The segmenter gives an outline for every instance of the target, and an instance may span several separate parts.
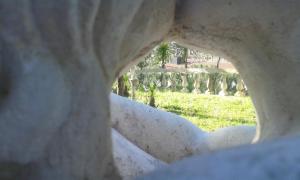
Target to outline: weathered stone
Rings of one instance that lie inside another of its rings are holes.
[[[95,0],[80,1],[76,0],[68,1],[39,1],[17,0],[2,0],[0,4],[0,18],[1,88],[0,139],[0,167],[12,164],[23,173],[19,179],[42,180],[113,179],[117,178],[112,161],[111,139],[109,109],[109,94],[113,80],[117,77],[120,71],[142,56],[163,38],[168,33],[173,23],[175,0],[162,1],[156,0],[151,1],[139,0],[130,1],[108,0],[101,1]],[[4,179],[9,172],[1,168],[0,179]]]
[[[300,114],[299,110],[300,104],[300,96],[291,93],[300,90],[300,70],[300,59],[298,53],[300,33],[300,16],[298,12],[300,2],[296,1],[250,1],[246,2],[241,0],[231,2],[207,1],[186,0],[180,1],[176,13],[176,19],[174,37],[177,42],[216,53],[232,61],[244,79],[254,103],[258,117],[257,133],[254,141],[260,141],[264,143],[244,147],[196,158],[192,158],[173,166],[161,173],[149,177],[153,179],[271,179],[299,179],[299,164],[296,159],[300,159],[296,149],[300,144],[299,137],[267,142],[267,140],[278,138],[282,136],[291,136],[300,133]],[[288,12],[279,15],[278,12]],[[278,81],[282,83],[278,86]]]
[[[168,79],[166,75],[164,74],[166,73],[162,73],[161,76],[162,80],[161,84],[161,88],[166,88],[168,84],[167,85],[168,81],[167,79]]]
[[[131,87],[131,97],[134,101],[135,97],[135,92],[138,85],[139,81],[135,73],[135,68],[131,68],[133,69],[130,69],[130,77],[129,79]]]
[[[157,158],[166,162],[171,162],[196,153],[203,153],[208,151],[205,144],[205,139],[206,133],[186,120],[174,114],[159,110],[151,107],[111,93],[110,100],[111,98],[111,116],[113,127],[117,130],[129,140],[146,152]]]
[[[135,94],[136,88],[138,84],[138,79],[130,79],[131,87],[131,96],[134,101],[135,98]]]
[[[94,0],[80,1],[34,1],[2,0],[0,4],[0,35],[1,63],[0,166],[14,166],[0,172],[0,179],[13,171],[22,172],[19,179],[114,179],[112,160],[108,99],[110,87],[114,79],[165,37],[175,40],[181,44],[212,52],[233,62],[247,85],[257,112],[258,123],[255,141],[262,142],[284,136],[298,135],[300,131],[300,97],[297,93],[300,89],[300,59],[299,55],[300,35],[300,1],[236,0],[231,2],[215,0],[176,0],[176,17],[174,12],[175,0],[162,1],[156,0],[149,1],[141,0],[127,1],[111,0],[98,1]],[[299,165],[297,148],[299,144],[298,138],[289,138],[281,141],[255,145],[215,154],[188,162],[188,165],[171,167],[172,171],[166,177],[177,176],[175,178],[196,179],[198,175],[204,179],[299,179]],[[164,177],[163,173],[157,179]]]
[[[189,92],[187,88],[188,86],[187,76],[188,75],[184,74],[182,76],[181,74],[182,86],[182,90],[180,91],[185,92]]]
[[[246,84],[254,104],[258,117],[258,128],[256,137],[256,141],[261,141],[286,135],[292,135],[299,134],[300,130],[300,95],[296,95],[292,92],[300,91],[300,71],[298,70],[300,66],[300,57],[298,52],[300,33],[300,15],[297,10],[300,6],[300,2],[296,1],[270,1],[264,0],[246,1],[238,0],[230,2],[221,2],[217,0],[210,1],[206,0],[196,1],[198,0],[182,0],[177,3],[176,17],[172,34],[172,39],[181,44],[200,49],[207,52],[212,52],[231,61],[238,70]],[[288,12],[279,15],[278,12]],[[278,82],[281,82],[279,87]]]
[[[239,96],[242,97],[247,95],[246,89],[242,80],[240,79],[238,79],[236,87],[237,91],[235,94],[235,96]]]
[[[227,89],[228,87],[226,77],[224,77],[221,82],[221,91],[219,93],[220,96],[228,96],[228,92]]]
[[[167,162],[172,162],[194,154],[202,154],[208,152],[236,146],[251,143],[255,134],[255,127],[249,126],[242,126],[230,127],[219,129],[213,132],[207,133],[196,127],[185,119],[174,114],[165,112],[151,107],[111,93],[111,109],[112,114],[111,118],[114,127],[119,131],[127,138],[142,149],[151,155]]]
[[[115,164],[119,171],[122,178],[122,179],[127,180],[133,179],[135,177],[143,175],[149,173],[155,169],[159,169],[167,165],[167,164],[157,159],[156,159],[139,148],[133,144],[118,132],[116,130],[112,129],[112,135],[113,155]]]
[[[262,180],[300,179],[299,173],[300,169],[299,161],[300,157],[298,150],[300,143],[299,136],[292,138],[284,139],[251,145],[241,147],[217,152],[201,156],[194,156],[176,163],[166,168],[157,171],[145,177],[136,178],[139,180],[181,180],[185,179],[194,180],[202,179],[217,180],[223,179],[228,180],[234,179],[253,180],[253,179]]]
[[[213,75],[214,74],[208,74],[207,86],[207,90],[206,90],[205,94],[211,95],[215,94],[215,79]]]
[[[170,78],[169,78],[167,82],[167,87],[168,89],[172,89],[172,82]]]
[[[177,88],[176,84],[177,86],[176,82],[177,84],[176,79],[176,75],[178,74],[174,73],[170,75],[171,85],[172,86],[170,86],[172,91],[176,91],[176,86]]]
[[[194,93],[199,94],[201,93],[200,88],[200,74],[195,74],[194,87],[193,93],[194,91]]]

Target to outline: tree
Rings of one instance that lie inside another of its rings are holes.
[[[127,75],[123,75],[119,77],[118,80],[118,85],[117,94],[121,96],[128,97],[129,97],[128,86],[129,88],[128,82],[129,84],[129,80]]]
[[[169,59],[171,54],[170,52],[170,48],[168,43],[163,43],[161,44],[160,44],[156,50],[156,53],[155,54],[158,61],[161,62],[161,68],[163,68],[164,70],[165,66],[165,65]]]
[[[155,101],[155,96],[156,84],[154,83],[150,83],[149,90],[150,95],[149,96],[150,100],[149,98],[149,105],[155,108],[156,108]]]

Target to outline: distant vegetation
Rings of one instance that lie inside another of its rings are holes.
[[[175,113],[187,119],[203,130],[210,131],[223,127],[239,125],[255,125],[255,110],[249,97],[235,97],[236,95],[241,96],[249,95],[245,87],[239,74],[225,71],[218,67],[222,57],[218,57],[215,65],[211,66],[205,66],[198,64],[200,67],[188,65],[188,55],[193,59],[198,59],[204,62],[214,61],[213,55],[203,53],[198,51],[185,48],[173,42],[168,43],[164,42],[156,47],[145,57],[144,61],[140,62],[128,72],[118,78],[113,85],[112,91],[122,96],[130,97],[146,104],[166,111]],[[172,60],[173,66],[166,64]],[[220,93],[227,96],[216,96]],[[177,68],[177,71],[172,71],[172,68]],[[167,68],[172,66],[171,70]],[[190,71],[191,67],[195,69]],[[195,71],[196,67],[199,71]]]
[[[189,120],[194,124],[200,128],[206,131],[212,131],[219,128],[228,126],[243,125],[255,125],[255,111],[251,101],[249,97],[237,97],[229,96],[225,97],[212,95],[208,95],[176,92],[161,92],[157,91],[155,95],[155,100],[157,108],[162,109],[169,112],[172,112],[185,118]],[[136,95],[136,100],[143,103],[147,104],[149,101],[149,93],[138,91]]]

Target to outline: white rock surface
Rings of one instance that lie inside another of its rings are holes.
[[[207,151],[205,143],[205,139],[206,133],[186,120],[174,114],[159,110],[143,104],[125,98],[112,93],[110,96],[111,104],[111,116],[113,127],[126,137],[129,140],[145,151],[153,156],[166,162],[171,162],[193,154],[202,152],[203,153]]]
[[[109,92],[112,82],[120,71],[141,57],[155,46],[169,31],[174,20],[175,0],[162,1],[158,0],[123,0],[74,0],[54,1],[2,0],[0,4],[0,62],[0,89],[1,99],[0,128],[0,179],[61,180],[81,180],[118,179],[112,163],[111,134],[109,115]]]
[[[111,96],[111,111],[112,113],[111,118],[114,127],[133,143],[145,151],[157,158],[167,162],[171,162],[189,156],[196,154],[202,154],[211,151],[219,150],[245,144],[250,144],[254,138],[255,132],[255,126],[239,126],[223,128],[217,130],[209,133],[203,131],[189,122],[189,121],[175,114],[166,112],[131,100],[112,93]]]
[[[217,56],[223,57],[231,61],[240,73],[246,85],[255,106],[258,117],[258,123],[255,141],[262,141],[283,136],[300,134],[300,95],[296,93],[300,91],[300,56],[299,52],[300,40],[300,12],[299,14],[300,1],[280,1],[258,0],[251,1],[237,0],[231,1],[209,0],[179,0],[177,5],[175,23],[170,38],[184,45],[214,54]]]
[[[299,53],[300,41],[300,1],[292,0],[254,0],[250,1],[240,0],[225,1],[213,0],[125,0],[48,1],[3,0],[0,4],[1,9],[0,24],[1,71],[0,156],[0,167],[8,168],[0,172],[0,179],[15,177],[19,179],[62,179],[66,180],[97,179],[117,179],[116,173],[113,171],[109,114],[109,91],[113,81],[121,71],[132,65],[149,50],[165,38],[169,38],[185,45],[207,51],[232,61],[243,77],[254,103],[258,117],[258,123],[255,141],[262,142],[280,137],[300,134],[300,87],[300,57]],[[280,141],[251,146],[212,155],[202,160],[193,160],[184,166],[172,167],[172,174],[164,174],[179,179],[195,179],[201,177],[205,179],[299,179],[299,157],[298,148],[300,144],[298,138],[291,138]],[[164,139],[165,143],[177,136],[170,136],[171,132],[166,132],[168,138]],[[187,137],[193,137],[199,133],[186,132]],[[162,173],[157,179],[165,177]],[[194,147],[188,143],[186,147]],[[170,126],[178,127],[176,123]]]
[[[153,157],[142,150],[130,142],[123,136],[118,132],[116,130],[112,129],[113,152],[114,161],[120,173],[121,177],[125,180],[129,180],[134,178],[135,177],[150,173],[152,171],[167,166],[167,164]]]
[[[210,150],[211,151],[222,150],[220,149],[230,148],[251,143],[255,135],[256,129],[254,126],[230,126],[232,127],[221,128],[209,133],[208,134],[206,138],[206,142]]]
[[[300,144],[300,138],[298,135],[297,137],[285,139],[245,146],[238,148],[222,151],[202,156],[195,156],[175,163],[168,167],[157,171],[145,177],[136,178],[139,180],[196,180],[202,179],[217,180],[230,180],[234,179],[253,180],[281,180],[285,179],[292,180],[296,180],[300,178],[299,173],[300,169],[298,148]]]

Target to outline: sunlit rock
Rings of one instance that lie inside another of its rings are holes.
[[[210,150],[211,151],[219,150],[227,148],[230,148],[241,145],[250,144],[252,141],[255,135],[256,129],[254,126],[232,126],[230,127],[222,128],[218,129],[213,132],[208,133],[206,140],[206,144],[207,143]]]
[[[113,126],[134,144],[153,156],[166,162],[170,162],[184,158],[193,155],[206,153],[212,151],[219,150],[245,144],[250,144],[254,138],[255,132],[255,126],[239,126],[217,129],[216,131],[207,133],[192,124],[187,120],[175,114],[165,112],[114,94],[111,94],[111,115]]]
[[[171,162],[196,153],[203,153],[208,151],[205,142],[206,133],[201,130],[185,119],[175,114],[156,109],[146,105],[125,98],[112,93],[110,96],[111,104],[111,118],[113,127],[133,143],[148,153],[157,158],[166,162]]]

